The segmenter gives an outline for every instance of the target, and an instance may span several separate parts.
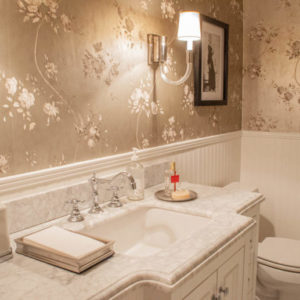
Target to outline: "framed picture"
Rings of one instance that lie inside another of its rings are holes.
[[[226,105],[227,103],[228,66],[228,33],[229,25],[201,14],[201,40],[195,44],[194,55],[194,83],[195,91],[194,104],[195,106],[204,105]]]

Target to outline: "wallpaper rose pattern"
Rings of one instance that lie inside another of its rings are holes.
[[[299,0],[244,0],[244,61],[243,110],[243,128],[248,130],[287,132],[300,132],[300,4]]]
[[[237,130],[241,129],[242,65],[243,6],[241,0],[129,0],[2,0],[0,4],[0,40],[1,44],[0,59],[0,176],[7,176],[130,151],[133,146],[141,149],[179,141]],[[193,107],[193,77],[179,87],[168,86],[152,68],[147,65],[147,32],[167,35],[169,39],[168,58],[163,70],[174,80],[183,74],[185,67],[185,44],[176,40],[178,13],[182,9],[194,9],[230,24],[229,83],[228,105],[220,107]],[[292,102],[288,99],[298,93],[297,81],[292,86],[273,81],[272,86],[282,101]],[[299,55],[296,41],[291,39],[287,47],[287,55],[290,61],[297,61]],[[276,29],[267,29],[271,39],[276,39]],[[258,69],[258,77],[263,76],[263,71]]]

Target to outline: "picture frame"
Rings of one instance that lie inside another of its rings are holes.
[[[201,20],[201,40],[195,43],[194,54],[194,60],[193,64],[194,70],[194,106],[227,105],[228,72],[228,43],[229,25],[222,22],[201,14],[200,18]]]

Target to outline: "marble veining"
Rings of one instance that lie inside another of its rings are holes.
[[[161,285],[169,286],[175,284],[180,278],[218,250],[224,244],[254,225],[254,220],[237,214],[237,213],[250,205],[263,200],[261,194],[240,191],[232,193],[224,189],[184,183],[183,186],[188,187],[196,191],[199,197],[195,201],[179,203],[169,203],[156,200],[152,193],[163,186],[159,185],[146,190],[146,200],[136,203],[127,203],[121,210],[127,210],[139,205],[152,205],[210,217],[211,221],[208,228],[203,228],[150,257],[144,258],[131,257],[117,253],[111,258],[93,267],[87,271],[79,275],[55,267],[20,255],[15,254],[13,259],[2,264],[0,270],[0,299],[40,299],[46,296],[49,299],[108,299],[130,285],[143,280],[152,280]],[[12,239],[50,224],[48,223],[11,235]],[[85,223],[73,226],[81,226],[96,222],[96,216],[86,219]],[[107,210],[104,218],[121,212],[117,210]],[[49,223],[59,222],[67,225],[65,217]]]

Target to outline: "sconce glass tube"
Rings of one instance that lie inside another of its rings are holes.
[[[188,79],[191,74],[193,66],[193,60],[192,51],[188,51],[187,49],[186,54],[186,65],[187,63],[185,74],[179,79],[175,81],[168,78],[164,72],[163,67],[164,69],[164,65],[162,64],[160,64],[160,70],[161,78],[168,84],[178,86],[176,85],[180,85],[183,83]]]

